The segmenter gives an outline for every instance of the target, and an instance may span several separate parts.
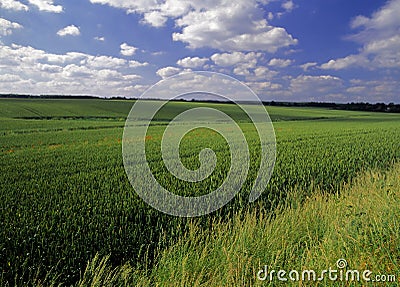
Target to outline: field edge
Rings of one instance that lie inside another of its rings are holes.
[[[261,286],[267,283],[271,286],[279,285],[283,282],[265,282],[256,279],[256,273],[266,265],[272,268],[288,270],[302,270],[306,269],[321,270],[336,266],[337,259],[346,259],[348,268],[363,270],[367,269],[378,275],[395,275],[398,283],[400,278],[400,258],[395,255],[400,253],[400,235],[397,231],[400,224],[400,163],[396,163],[386,171],[373,170],[364,173],[342,188],[341,194],[327,194],[323,191],[319,191],[302,202],[302,190],[293,191],[289,200],[279,206],[272,217],[268,211],[261,208],[255,211],[239,214],[228,223],[215,221],[210,232],[201,231],[194,223],[190,225],[188,233],[176,244],[162,251],[155,269],[144,271],[135,269],[126,264],[115,268],[108,264],[108,257],[96,257],[89,262],[83,275],[77,286]],[[331,282],[326,281],[314,282],[317,286],[342,286],[343,282]],[[299,282],[288,282],[287,286],[299,286]]]

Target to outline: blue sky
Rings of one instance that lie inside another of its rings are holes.
[[[0,93],[59,94],[137,97],[150,86],[162,79],[180,72],[202,70],[225,73],[242,81],[250,87],[264,100],[289,101],[370,102],[400,102],[400,0],[381,1],[377,0],[234,0],[135,0],[0,0]]]

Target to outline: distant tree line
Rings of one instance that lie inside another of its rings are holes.
[[[21,94],[0,94],[0,98],[31,98],[36,99],[34,98],[51,99],[72,99],[70,98],[77,99],[94,99],[99,98],[99,97],[87,95],[39,95]]]
[[[264,102],[263,101],[264,105],[273,106],[299,107],[317,107],[334,109],[345,110],[360,111],[381,112],[400,113],[400,104],[388,103],[390,104],[380,103],[376,103],[372,104],[370,103],[362,102],[340,103],[318,102],[279,102],[271,101],[269,102]]]
[[[388,103],[390,104],[380,103],[375,103],[373,104],[365,102],[338,103],[324,102],[290,102],[270,101],[266,101],[262,103],[267,106],[297,107],[316,107],[333,109],[344,110],[360,111],[379,112],[400,113],[400,104]],[[125,100],[136,100],[133,98],[128,98],[120,96],[119,97],[103,98],[87,95],[32,95],[10,94],[0,94],[0,98],[32,98],[55,99],[99,99],[108,100],[112,99]],[[222,103],[219,101],[211,100],[209,101],[198,101],[201,102]],[[179,99],[178,101],[191,101],[196,102],[197,100],[193,99],[191,100]]]

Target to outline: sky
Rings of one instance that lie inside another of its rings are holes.
[[[238,79],[250,87],[264,101],[371,102],[400,103],[400,0],[193,0],[0,0],[0,93],[84,95],[138,97],[151,86],[161,80],[173,75],[190,71],[207,71],[223,73]]]

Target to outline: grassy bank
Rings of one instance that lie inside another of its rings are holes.
[[[396,165],[385,173],[377,171],[368,172],[355,179],[352,183],[343,187],[340,195],[329,195],[321,191],[305,199],[301,197],[304,191],[294,191],[288,200],[277,209],[274,216],[262,208],[245,214],[239,214],[229,223],[215,221],[209,232],[202,231],[194,224],[190,224],[189,231],[178,243],[163,251],[155,268],[146,273],[136,271],[127,265],[114,269],[107,265],[107,258],[96,258],[89,263],[79,286],[223,286],[273,286],[281,284],[275,275],[273,282],[257,280],[257,273],[267,265],[270,270],[315,270],[318,278],[321,270],[330,268],[340,270],[336,265],[338,259],[347,260],[347,268],[342,270],[369,270],[373,273],[367,277],[374,281],[377,275],[396,275],[396,282],[377,283],[363,281],[360,274],[360,282],[345,282],[345,274],[342,281],[329,281],[328,277],[319,282],[287,282],[284,286],[300,286],[304,285],[325,286],[398,286],[400,277],[400,163]],[[385,280],[393,280],[390,276]]]

